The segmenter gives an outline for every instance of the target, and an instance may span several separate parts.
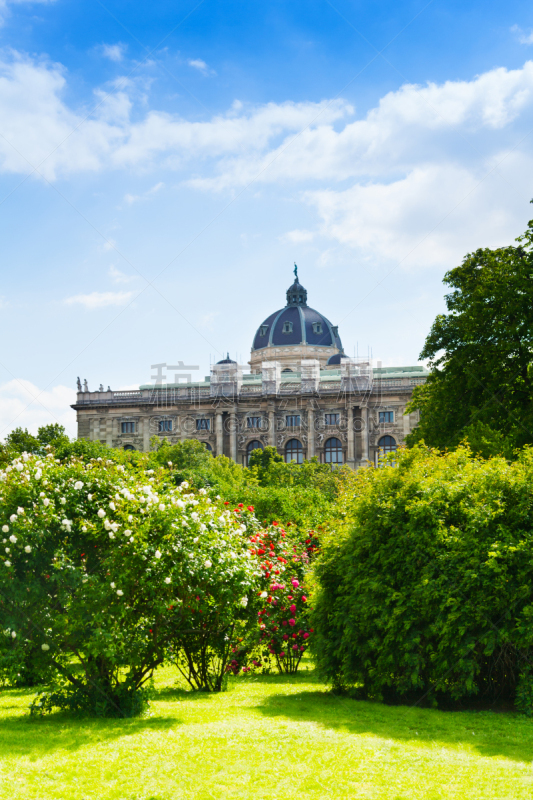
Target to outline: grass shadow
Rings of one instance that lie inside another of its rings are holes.
[[[86,746],[135,735],[148,730],[165,731],[183,723],[178,719],[171,717],[162,717],[125,719],[74,718],[62,711],[47,717],[36,719],[27,716],[0,720],[0,751],[4,758],[11,756],[27,756],[33,761],[59,750],[72,752]]]
[[[131,736],[150,730],[164,731],[184,724],[179,713],[179,702],[209,702],[215,695],[205,692],[198,692],[175,685],[165,685],[154,688],[153,703],[176,703],[176,713],[165,708],[162,714],[148,715],[125,719],[108,719],[75,714],[65,711],[58,711],[39,717],[30,717],[26,709],[39,687],[25,688],[6,688],[1,692],[0,697],[3,701],[0,707],[0,751],[3,757],[26,755],[32,761],[58,750],[75,751],[80,748]],[[22,706],[20,701],[25,699],[27,703]]]
[[[316,670],[301,670],[294,674],[277,673],[267,674],[251,674],[246,676],[242,675],[235,677],[230,677],[229,682],[229,686],[241,686],[247,683],[257,683],[271,685],[300,685],[319,684],[323,686],[323,682],[317,676]]]
[[[189,689],[185,689],[181,687],[165,686],[156,688],[153,699],[167,702],[170,701],[204,701],[216,696],[217,693]]]
[[[1,692],[2,703],[0,707],[0,752],[3,757],[26,755],[33,761],[58,750],[75,751],[82,747],[137,734],[149,730],[167,730],[184,723],[175,715],[147,715],[125,719],[114,719],[98,718],[61,711],[39,717],[30,717],[26,704],[21,706],[21,699],[31,700],[35,695],[35,688],[29,689],[9,688]],[[8,702],[12,697],[13,703]]]
[[[496,713],[489,711],[444,711],[402,706],[392,706],[338,696],[326,691],[310,691],[271,695],[256,709],[265,716],[278,718],[283,717],[302,722],[314,722],[326,728],[355,735],[371,735],[400,742],[421,742],[449,746],[465,745],[483,757],[501,757],[529,763],[533,761],[533,720],[513,713]]]

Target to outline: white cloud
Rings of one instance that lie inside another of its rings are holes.
[[[282,238],[285,241],[291,244],[301,244],[308,243],[312,242],[316,235],[315,232],[307,230],[300,229],[296,229],[286,233]]]
[[[126,48],[121,42],[113,45],[102,44],[102,54],[107,58],[115,62],[119,62],[123,60]]]
[[[118,269],[112,264],[109,269],[109,275],[114,283],[119,284],[126,284],[136,280],[138,276],[136,275],[128,275],[124,273]]]
[[[37,4],[44,4],[48,3],[55,2],[55,0],[0,0],[0,26],[4,24],[7,18],[10,14],[10,6],[17,5],[34,3]]]
[[[201,327],[211,331],[214,329],[214,324],[216,319],[219,315],[219,312],[211,312],[206,314],[205,314],[200,317],[200,323]]]
[[[231,191],[249,184],[270,184],[307,202],[317,215],[317,229],[288,231],[284,239],[294,245],[316,242],[319,234],[331,245],[358,250],[363,258],[378,258],[421,266],[447,264],[479,244],[504,243],[514,237],[530,192],[526,179],[531,172],[531,147],[528,134],[533,124],[533,61],[518,69],[496,68],[468,80],[420,85],[406,84],[382,97],[364,116],[356,117],[354,108],[343,99],[296,103],[269,103],[251,108],[236,100],[227,112],[197,123],[153,109],[145,112],[134,105],[135,89],[131,82],[115,83],[110,93],[96,92],[99,104],[92,114],[65,103],[66,75],[61,66],[15,55],[0,64],[0,111],[5,139],[0,139],[0,171],[28,173],[30,163],[39,165],[47,179],[86,171],[179,169],[186,184],[205,191]],[[95,293],[68,299],[93,308],[124,302],[123,293]],[[143,194],[126,194],[124,202],[130,205],[153,195],[163,187],[160,182]]]
[[[71,437],[76,435],[75,413],[69,406],[76,401],[76,394],[75,389],[60,385],[43,391],[29,381],[24,379],[12,380],[0,385],[0,439],[4,439],[7,434],[16,427],[28,428],[30,432],[35,434],[40,426],[58,422],[64,426]]]
[[[201,72],[205,76],[212,75],[216,75],[215,71],[210,69],[206,63],[206,62],[201,59],[190,59],[187,61],[188,65]]]
[[[95,92],[97,103],[93,111],[71,108],[62,99],[66,86],[65,72],[60,65],[34,61],[15,53],[12,58],[0,62],[0,117],[4,120],[3,137],[0,141],[0,171],[26,174],[36,167],[46,179],[53,180],[60,175],[133,166],[147,168],[157,163],[174,168],[189,164],[192,159],[213,159],[226,154],[258,152],[267,147],[272,140],[290,131],[297,131],[319,114],[324,125],[340,119],[352,110],[344,101],[314,103],[271,103],[246,111],[233,106],[226,115],[217,116],[206,122],[190,122],[178,116],[152,110],[138,121],[131,121],[132,102],[126,91],[131,88],[124,82],[122,91],[115,88],[107,94],[101,91]]]
[[[65,304],[70,305],[74,305],[79,304],[90,310],[111,306],[119,306],[126,305],[136,293],[132,291],[128,292],[93,292],[90,294],[81,294],[64,299]]]
[[[513,25],[510,30],[515,34],[519,42],[522,44],[528,45],[533,44],[533,31],[526,32],[517,25]]]
[[[0,140],[0,171],[25,173],[35,164],[52,181],[57,175],[114,168],[160,166],[176,169],[192,166],[199,175],[193,185],[208,189],[222,189],[245,185],[251,180],[274,183],[301,181],[344,181],[349,178],[381,176],[418,167],[422,161],[436,161],[483,157],[502,130],[513,132],[513,123],[527,125],[533,109],[533,62],[528,62],[519,70],[497,68],[468,81],[452,81],[424,86],[407,84],[384,96],[362,119],[352,119],[355,110],[342,99],[312,103],[270,103],[250,109],[234,103],[227,113],[203,122],[191,122],[174,115],[153,110],[132,121],[133,104],[126,85],[109,93],[95,92],[99,102],[93,114],[71,108],[62,99],[66,86],[65,72],[59,65],[33,61],[19,55],[0,63],[0,116],[4,121],[3,133],[7,140]]]
[[[337,130],[330,120],[319,115],[312,125],[303,129],[296,138],[291,131],[275,148],[262,147],[243,149],[237,155],[222,153],[217,168],[218,175],[195,179],[191,183],[200,188],[218,190],[247,184],[252,180],[273,183],[285,183],[297,181],[344,181],[349,178],[387,177],[415,168],[424,162],[440,161],[444,159],[478,161],[491,151],[494,142],[500,143],[502,129],[512,130],[512,124],[520,118],[530,124],[533,108],[533,62],[527,62],[522,69],[509,71],[500,67],[469,81],[449,81],[441,85],[431,84],[424,87],[408,84],[384,96],[377,107],[369,111],[365,118],[347,122]]]
[[[158,182],[158,183],[141,195],[134,195],[127,193],[124,197],[124,201],[127,205],[131,205],[144,199],[148,199],[162,189],[166,185],[162,182]]]
[[[468,170],[447,165],[439,166],[435,165],[415,169],[406,177],[387,184],[375,183],[354,186],[343,191],[319,190],[307,193],[304,198],[317,209],[321,222],[321,231],[324,235],[361,252],[378,258],[411,265],[430,266],[452,263],[459,252],[464,253],[472,237],[477,235],[479,241],[486,245],[489,237],[495,244],[502,244],[497,233],[502,233],[505,242],[505,214],[488,222],[486,215],[479,213],[479,198],[475,195],[476,179]],[[460,209],[459,213],[452,213],[457,205]],[[445,218],[448,211],[452,218]],[[476,218],[475,229],[471,226]]]

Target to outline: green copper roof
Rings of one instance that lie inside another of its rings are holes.
[[[430,374],[424,366],[381,367],[373,369],[374,380],[425,378]],[[156,387],[152,384],[139,386],[140,390],[153,389],[184,388],[188,387],[199,388],[210,388],[210,377],[206,376],[203,381],[189,383],[167,384],[161,387]],[[320,370],[320,383],[325,383],[339,381],[341,377],[341,370]],[[259,374],[246,374],[242,376],[243,385],[261,385],[263,375]],[[281,383],[296,383],[301,381],[301,373],[297,372],[281,373]]]

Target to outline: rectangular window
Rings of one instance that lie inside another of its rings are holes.
[[[208,419],[197,419],[196,422],[196,429],[197,431],[210,430],[210,420]]]
[[[286,417],[286,427],[295,427],[300,426],[300,415],[290,415]]]
[[[260,331],[259,335],[262,337],[266,336],[266,335],[268,331],[268,327],[267,325],[263,325],[260,327]]]
[[[171,432],[172,430],[172,420],[160,420],[159,423],[159,432]]]
[[[323,332],[322,328],[322,324],[319,322],[314,322],[312,328],[313,326],[313,332],[316,334],[320,334]]]
[[[393,423],[394,421],[394,412],[392,411],[385,411],[383,412],[379,412],[379,422],[382,423]]]
[[[122,422],[121,425],[121,431],[123,434],[126,433],[134,433],[135,431],[135,422]]]
[[[285,321],[283,327],[283,332],[284,334],[288,334],[293,332],[293,323],[289,321]]]
[[[339,424],[340,416],[339,414],[325,414],[325,425],[337,425]]]
[[[247,420],[247,427],[250,428],[256,428],[260,429],[261,427],[261,417],[248,417]]]

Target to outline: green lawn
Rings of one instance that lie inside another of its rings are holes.
[[[175,673],[169,669],[158,672],[158,692],[149,717],[127,721],[78,719],[59,714],[35,720],[28,718],[27,707],[33,692],[10,689],[0,692],[0,798],[36,800],[97,798],[101,800],[150,800],[232,798],[295,798],[382,798],[388,800],[434,800],[438,798],[533,799],[533,721],[512,714],[442,712],[359,702],[330,695],[309,671],[290,679],[281,676],[233,679],[228,692],[218,695],[194,694],[175,688]]]

